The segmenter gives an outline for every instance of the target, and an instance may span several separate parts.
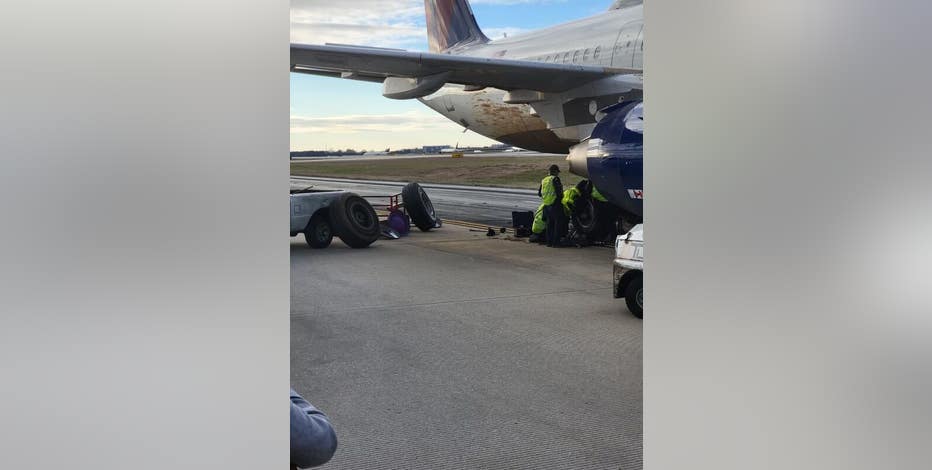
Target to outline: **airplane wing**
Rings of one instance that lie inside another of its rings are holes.
[[[292,44],[290,50],[292,72],[303,73],[378,82],[390,77],[395,77],[416,79],[443,75],[443,82],[482,87],[491,87],[506,90],[530,90],[549,93],[558,93],[576,88],[606,77],[629,74],[640,75],[641,70],[553,63],[420,52],[412,52],[403,50],[341,45],[304,45]]]

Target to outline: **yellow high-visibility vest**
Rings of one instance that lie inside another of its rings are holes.
[[[577,188],[573,187],[564,192],[563,200],[561,201],[566,215],[571,215],[573,209],[579,196],[581,196],[581,192]]]
[[[535,216],[532,225],[532,233],[536,234],[540,234],[545,232],[546,228],[546,223],[543,218],[543,211],[546,204],[541,204],[535,212]]]
[[[557,196],[555,187],[553,183],[554,176],[546,176],[541,182],[541,195],[543,204],[548,206],[554,204],[556,201]]]
[[[596,200],[597,200],[601,202],[608,202],[607,198],[604,197],[597,189],[593,184],[592,189],[592,197]]]

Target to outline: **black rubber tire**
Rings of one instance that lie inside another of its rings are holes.
[[[643,317],[643,276],[639,275],[628,283],[624,293],[625,301],[629,311],[636,317],[642,319]]]
[[[329,212],[334,234],[340,238],[345,244],[353,248],[366,248],[379,238],[381,230],[377,214],[371,205],[364,198],[352,193],[344,193],[331,204]]]
[[[331,244],[333,237],[333,229],[331,224],[326,215],[319,212],[312,217],[305,229],[304,234],[307,244],[314,249],[322,249],[327,247]]]
[[[590,198],[581,198],[576,202],[580,209],[574,213],[573,220],[574,227],[588,239],[594,241],[613,241],[616,234],[616,221],[618,217],[618,211],[614,206],[608,203],[600,202],[594,200]]]
[[[403,189],[402,194],[402,198],[404,206],[412,221],[421,231],[429,231],[438,225],[439,219],[429,198],[421,186],[415,182],[407,184]]]
[[[604,229],[603,217],[600,217],[598,207],[593,199],[586,197],[580,197],[577,203],[578,207],[574,219],[574,226],[582,233],[590,237],[599,235]]]

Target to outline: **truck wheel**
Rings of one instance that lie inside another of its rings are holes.
[[[353,248],[365,248],[378,239],[381,233],[379,222],[376,212],[364,198],[352,193],[344,193],[330,205],[330,217],[334,233],[347,245]]]
[[[625,290],[625,298],[626,304],[630,312],[637,318],[643,318],[643,277],[642,275],[630,281]]]
[[[304,235],[307,243],[311,248],[318,249],[325,248],[331,244],[333,237],[333,230],[331,224],[325,214],[317,213],[312,217],[304,231]]]
[[[404,206],[411,218],[413,223],[422,231],[428,231],[437,226],[439,221],[432,204],[426,193],[418,183],[414,182],[408,184],[403,188],[402,195]]]

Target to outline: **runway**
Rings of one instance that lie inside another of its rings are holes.
[[[441,154],[403,154],[399,155],[377,154],[373,154],[353,156],[325,156],[305,157],[297,156],[291,157],[291,162],[318,161],[342,161],[381,160],[392,160],[422,158],[451,158],[451,153],[445,153]],[[470,158],[501,157],[530,157],[553,156],[564,156],[566,155],[551,154],[528,151],[522,151],[520,152],[481,152],[479,153],[469,152],[464,153]]]
[[[422,183],[437,212],[441,218],[474,222],[495,227],[511,227],[511,211],[534,211],[541,202],[535,190],[450,185]],[[405,183],[398,182],[358,180],[291,176],[291,188],[300,188],[312,186],[316,189],[338,189],[350,191],[365,197],[385,196],[400,193]],[[385,203],[386,199],[371,199],[374,204]]]

